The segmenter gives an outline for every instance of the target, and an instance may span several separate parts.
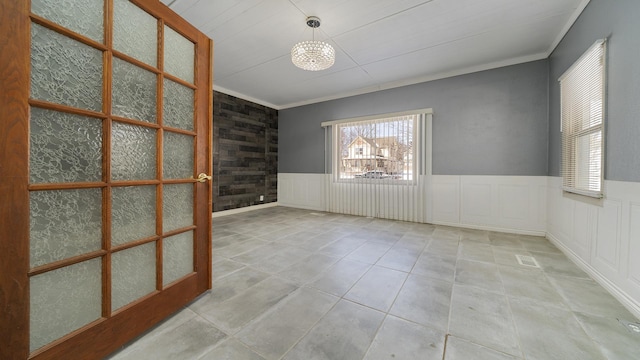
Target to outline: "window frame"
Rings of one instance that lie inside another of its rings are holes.
[[[606,39],[600,39],[590,46],[581,56],[558,80],[560,87],[561,159],[562,159],[561,172],[563,180],[562,191],[595,198],[604,198],[605,139],[606,107],[607,69],[606,63],[607,43]],[[600,146],[587,145],[584,149],[579,143],[587,137],[587,141],[598,141],[591,136],[598,134]],[[591,182],[595,177],[598,181],[597,188],[591,188]],[[591,77],[594,73],[598,73],[599,78],[595,82]],[[593,151],[598,159],[594,163]],[[598,166],[598,170],[592,170],[593,166]]]

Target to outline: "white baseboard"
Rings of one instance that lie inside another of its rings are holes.
[[[250,206],[240,208],[221,211],[213,212],[212,214],[212,218],[216,218],[225,216],[247,212],[257,210],[274,207],[278,206],[278,202],[274,202],[270,203],[263,204]]]
[[[505,228],[490,226],[471,224],[464,224],[452,222],[440,221],[432,221],[428,223],[439,225],[470,229],[491,231],[496,232],[515,234],[526,235],[539,236],[544,237],[546,234],[546,232],[537,230],[527,230],[521,229]]]
[[[547,234],[547,238],[571,260],[604,288],[619,301],[634,315],[638,318],[640,318],[640,304],[631,297],[625,292],[586,262],[569,248],[565,246],[562,242],[551,234]]]

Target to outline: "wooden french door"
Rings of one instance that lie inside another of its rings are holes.
[[[104,357],[211,287],[211,185],[206,176],[211,171],[212,41],[156,0],[0,0],[0,359],[95,359]]]

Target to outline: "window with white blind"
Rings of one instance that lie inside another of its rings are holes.
[[[354,215],[406,221],[425,222],[429,219],[428,211],[430,200],[426,191],[431,175],[431,139],[432,109],[421,109],[410,111],[323,122],[322,125],[325,129],[325,167],[326,178],[325,199],[328,211]]]
[[[605,72],[605,62],[606,40],[599,40],[588,49],[559,79],[561,91],[562,165],[563,189],[568,192],[599,198],[603,196],[602,188],[604,165],[604,129],[605,87],[606,83]]]
[[[418,114],[413,114],[394,117],[363,121],[349,122],[337,125],[336,157],[335,161],[337,178],[343,180],[362,178],[364,179],[413,180],[414,158],[414,130]]]

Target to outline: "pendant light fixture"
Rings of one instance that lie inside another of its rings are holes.
[[[332,66],[335,61],[335,50],[331,45],[325,42],[315,40],[314,32],[320,25],[320,18],[313,16],[311,16],[306,19],[306,24],[313,29],[312,40],[297,43],[291,50],[291,57],[293,64],[302,69],[310,71],[315,71],[324,70]]]

